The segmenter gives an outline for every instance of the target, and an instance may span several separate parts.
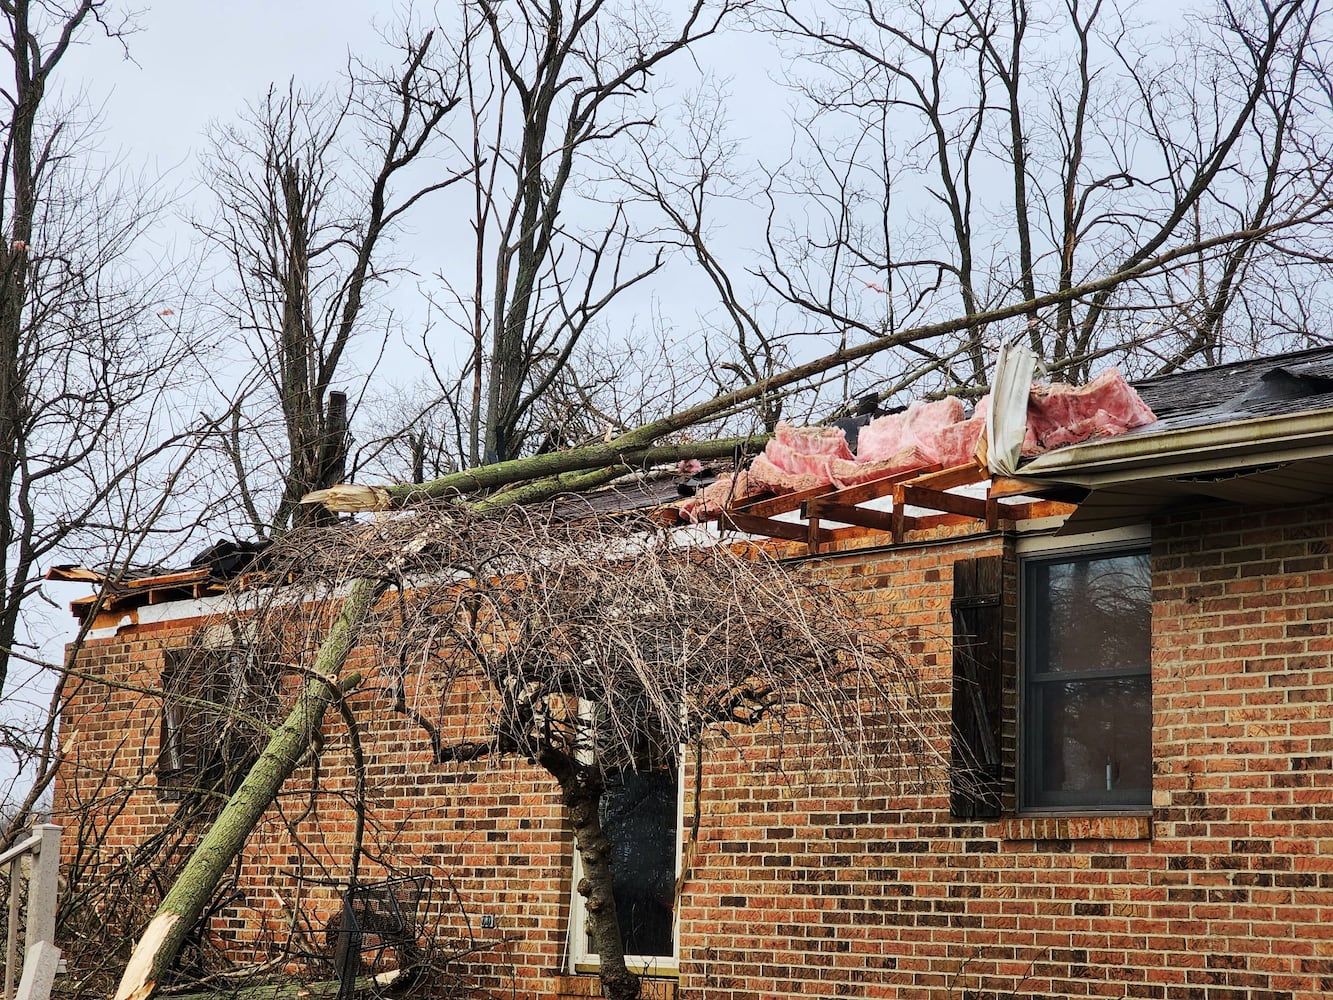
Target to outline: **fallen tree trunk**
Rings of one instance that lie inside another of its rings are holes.
[[[635,465],[726,455],[739,446],[756,452],[767,442],[767,435],[674,445],[654,445],[655,440],[736,411],[755,399],[893,348],[912,348],[922,342],[964,330],[1025,317],[1031,313],[1109,291],[1130,280],[1150,275],[1182,259],[1225,246],[1264,237],[1284,228],[1283,224],[1227,233],[1131,263],[1101,278],[1024,301],[919,327],[845,347],[635,428],[607,443],[522,458],[455,473],[425,483],[340,487],[308,494],[301,502],[320,503],[334,511],[386,510],[493,489],[537,478],[613,466],[620,470]]]
[[[212,897],[224,872],[238,855],[252,831],[285,782],[306,755],[330,705],[359,682],[359,675],[340,676],[345,662],[369,614],[387,586],[379,580],[357,579],[318,653],[309,678],[288,717],[276,731],[238,789],[232,795],[190,857],[136,945],[115,994],[116,1000],[147,1000],[173,962],[183,942]]]
[[[637,431],[611,442],[521,458],[451,474],[424,484],[400,484],[387,486],[341,485],[307,494],[300,502],[321,504],[331,510],[345,512],[397,509],[432,500],[453,498],[525,482],[523,497],[511,498],[508,494],[473,504],[481,507],[530,502],[529,497],[544,497],[556,492],[590,488],[587,482],[561,478],[598,469],[601,483],[640,466],[685,460],[729,456],[739,450],[757,453],[769,440],[766,434],[676,445],[649,446],[635,441],[643,437]]]

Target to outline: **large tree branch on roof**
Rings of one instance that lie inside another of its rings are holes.
[[[417,502],[465,495],[537,479],[544,488],[529,492],[521,502],[537,502],[555,494],[545,492],[544,484],[566,473],[605,468],[611,479],[635,467],[679,461],[730,456],[738,450],[757,452],[766,444],[769,435],[753,435],[703,442],[656,446],[626,445],[613,442],[507,461],[451,474],[424,484],[403,484],[385,487],[344,485],[307,494],[302,503],[320,503],[329,509],[340,511],[382,510],[408,506]],[[590,485],[550,482],[560,493]]]
[[[1249,231],[1235,232],[1185,246],[1077,287],[839,350],[746,387],[641,426],[607,444],[502,463],[424,483],[379,488],[395,507],[426,500],[453,498],[464,492],[525,482],[525,486],[477,501],[473,507],[487,509],[540,501],[570,490],[590,488],[621,473],[628,458],[662,460],[670,456],[699,457],[703,445],[651,447],[653,441],[726,411],[741,402],[812,377],[848,361],[862,359],[893,346],[1028,315],[1033,310],[1109,290],[1132,278],[1167,269],[1179,260],[1273,233],[1280,224]],[[307,751],[330,703],[356,680],[342,677],[343,665],[387,584],[383,579],[363,577],[354,581],[339,615],[320,648],[311,678],[298,704],[198,846],[140,940],[116,993],[117,1000],[147,1000],[174,959],[183,940],[215,891],[222,873],[241,850],[253,827]],[[726,442],[724,454],[739,442]]]
[[[797,366],[638,427],[607,443],[506,461],[456,473],[429,482],[383,486],[340,487],[307,495],[302,502],[323,504],[333,510],[367,510],[399,508],[426,501],[452,498],[536,479],[548,482],[547,477],[616,465],[617,474],[629,465],[726,455],[738,447],[757,449],[767,438],[757,436],[683,445],[653,446],[654,441],[735,409],[738,405],[890,349],[1024,317],[1061,304],[1091,296],[1107,296],[1127,281],[1168,270],[1179,262],[1269,236],[1286,227],[1299,224],[1304,218],[1224,234],[1192,243],[1119,269],[1097,280],[955,319],[904,330],[894,335],[844,347]],[[544,487],[522,502],[538,501],[561,491]],[[1307,217],[1324,210],[1328,205],[1311,206]]]

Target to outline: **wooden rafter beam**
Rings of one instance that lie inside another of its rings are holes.
[[[1039,494],[1045,489],[1049,489],[1049,485],[1020,479],[1005,477],[996,477],[992,480],[989,492],[992,497],[998,499],[1022,495],[1034,495]]]
[[[904,518],[904,530],[922,530],[937,527],[962,525],[975,523],[977,519],[970,516],[946,513],[946,514],[923,515]]]
[[[1070,514],[1078,508],[1077,504],[1053,500],[1038,500],[1019,504],[1001,504],[1004,518],[1016,521]]]
[[[808,516],[811,521],[827,520],[885,531],[892,531],[892,512],[840,503],[831,503],[826,500],[813,500],[808,504]]]
[[[959,486],[972,485],[982,482],[989,478],[989,474],[974,463],[919,474],[909,482],[911,486],[937,491],[946,491]]]
[[[984,521],[988,518],[987,500],[948,492],[938,489],[931,489],[909,483],[902,488],[904,504],[965,516]]]
[[[720,528],[737,530],[753,534],[758,534],[802,542],[809,542],[809,526],[801,523],[782,521],[740,512],[724,512],[719,517]]]
[[[766,518],[776,514],[789,512],[800,508],[802,504],[812,499],[830,494],[832,487],[825,485],[810,489],[788,493],[747,502],[743,501],[735,504],[729,509],[736,513]]]
[[[917,469],[891,475],[829,492],[823,495],[823,499],[839,504],[854,505],[872,499],[876,499],[890,494],[896,486],[905,482],[914,481],[926,473],[938,470],[939,465],[933,465],[923,469]]]

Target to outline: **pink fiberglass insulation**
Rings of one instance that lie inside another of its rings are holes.
[[[965,419],[963,401],[951,396],[932,402],[915,401],[905,412],[877,418],[860,430],[857,454],[853,457],[842,430],[835,427],[797,427],[781,422],[766,448],[736,480],[722,479],[680,505],[681,514],[692,521],[719,512],[728,500],[761,492],[790,493],[832,484],[841,488],[932,466],[949,468],[975,463],[977,445],[985,428],[990,396],[979,400],[971,418]],[[1108,370],[1083,387],[1063,384],[1033,385],[1028,402],[1024,457],[1095,438],[1113,436],[1154,421],[1156,417],[1117,370]]]
[[[751,485],[782,492],[808,489],[832,483],[831,463],[838,460],[850,461],[853,457],[843,431],[836,427],[797,427],[781,421],[764,451],[751,463]]]
[[[1027,427],[1022,454],[1029,457],[1057,448],[1082,442],[1093,438],[1115,436],[1156,421],[1155,415],[1115,368],[1100,374],[1084,386],[1073,386],[1061,383],[1034,386],[1029,397],[1027,412]]]
[[[752,462],[750,484],[780,492],[808,489],[828,484],[844,487],[938,464],[963,464],[970,461],[985,418],[964,421],[964,405],[958,398],[948,397],[934,402],[914,402],[905,412],[878,418],[860,430],[858,452],[854,458],[840,429],[828,427],[797,428],[782,422],[762,455]]]
[[[986,425],[985,415],[981,415],[941,428],[936,434],[935,441],[937,460],[942,467],[949,468],[975,463],[977,446]]]
[[[750,486],[748,470],[742,469],[734,475],[724,475],[694,495],[678,503],[677,508],[684,519],[694,523],[719,514],[730,500],[741,498],[758,488]]]
[[[830,480],[807,473],[795,473],[784,470],[769,458],[766,450],[752,460],[749,470],[749,485],[756,489],[766,489],[776,493],[794,492],[829,484]]]
[[[825,455],[835,458],[850,460],[853,456],[842,429],[837,427],[798,427],[785,422],[779,422],[772,443],[777,443],[795,452],[813,455]]]
[[[799,450],[788,445],[778,436],[769,441],[764,452],[765,457],[780,469],[787,473],[798,476],[805,475],[813,476],[823,482],[831,482],[830,464],[835,460],[835,456],[828,454],[812,453]]]
[[[906,421],[907,413],[903,412],[875,418],[867,425],[859,430],[857,460],[862,463],[872,463],[889,459],[904,448],[904,436],[908,436]]]
[[[930,402],[914,401],[905,412],[877,418],[859,432],[857,463],[869,463],[889,460],[915,445],[930,464],[937,460],[937,437],[940,430],[963,420],[965,411],[963,402],[954,396]]]
[[[925,467],[933,464],[917,444],[913,443],[886,459],[870,462],[837,460],[832,463],[832,472],[834,481],[840,488],[859,484]]]

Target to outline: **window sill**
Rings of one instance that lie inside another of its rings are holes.
[[[1000,838],[1010,840],[1152,840],[1152,817],[1145,814],[1139,815],[1026,816],[1011,817],[1000,820]]]
[[[649,963],[627,959],[626,964],[628,970],[645,979],[679,979],[679,969],[675,958]],[[580,960],[573,963],[574,976],[598,976],[600,967],[596,959],[588,961]]]

